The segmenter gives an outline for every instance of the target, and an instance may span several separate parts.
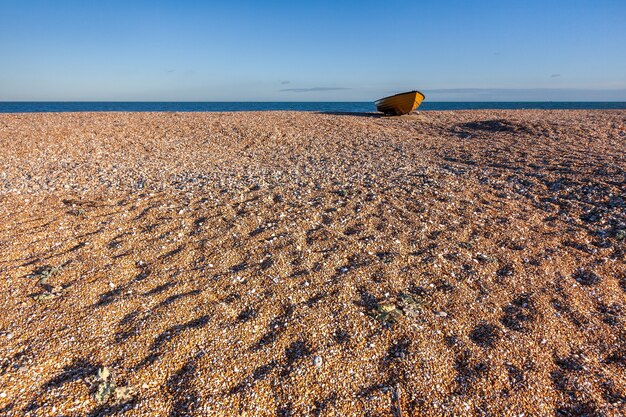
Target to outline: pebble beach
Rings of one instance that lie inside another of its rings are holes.
[[[626,110],[470,110],[421,112],[401,117],[383,117],[376,114],[291,112],[173,113],[0,113],[0,415],[28,416],[622,416],[626,408]]]

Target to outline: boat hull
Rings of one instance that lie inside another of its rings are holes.
[[[408,114],[417,109],[424,99],[425,95],[418,91],[410,91],[383,98],[375,102],[378,111],[388,115],[399,115]]]

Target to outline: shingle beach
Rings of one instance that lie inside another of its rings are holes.
[[[511,416],[626,416],[626,111],[508,111],[435,111],[391,118],[368,114],[330,114],[293,112],[175,113],[52,113],[0,114],[0,415],[15,416]]]

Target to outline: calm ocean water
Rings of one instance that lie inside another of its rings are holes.
[[[0,102],[0,113],[62,112],[92,112],[115,111],[152,112],[160,111],[183,112],[265,111],[274,110],[307,111],[320,112],[376,112],[374,102]],[[626,109],[626,102],[424,102],[418,110],[467,110],[490,109]]]

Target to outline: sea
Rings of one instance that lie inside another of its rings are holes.
[[[376,112],[374,102],[8,102],[0,102],[0,113],[66,112],[223,112],[246,111],[304,111],[328,113],[361,113]],[[591,102],[423,102],[418,111],[450,110],[519,109],[537,109],[554,110],[558,109],[589,110],[626,109],[626,102],[604,102],[595,101]]]

